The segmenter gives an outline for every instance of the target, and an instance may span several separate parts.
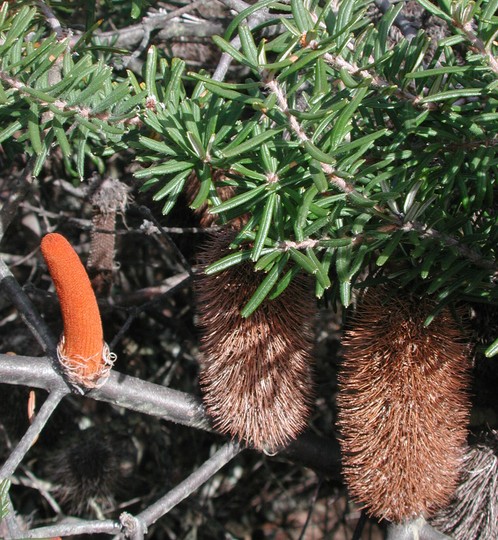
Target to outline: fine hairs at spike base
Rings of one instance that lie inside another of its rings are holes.
[[[218,430],[257,449],[273,452],[283,447],[305,429],[312,395],[312,374],[310,353],[313,343],[311,328],[315,311],[315,303],[306,278],[298,275],[281,295],[273,300],[265,300],[251,316],[245,319],[239,314],[266,275],[255,271],[251,262],[244,262],[214,275],[200,274],[196,282],[198,321],[202,330],[200,383],[203,391],[203,401],[207,412]],[[228,254],[228,246],[234,234],[230,232],[223,232],[211,240],[200,255],[200,263],[207,266]]]
[[[470,366],[461,330],[449,309],[443,308],[427,327],[424,322],[435,306],[432,301],[378,287],[366,290],[358,304],[354,319],[343,340],[344,362],[339,376],[338,417],[343,458],[343,472],[352,498],[378,518],[399,522],[419,516],[427,517],[448,503],[457,485],[464,457],[469,412],[468,383]]]

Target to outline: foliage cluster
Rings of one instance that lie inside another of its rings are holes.
[[[333,300],[349,305],[352,287],[362,283],[367,267],[379,282],[393,279],[424,294],[435,294],[441,305],[456,298],[496,303],[496,202],[497,62],[494,56],[498,20],[495,0],[479,2],[420,1],[424,8],[447,24],[447,35],[434,44],[422,30],[410,40],[389,41],[390,32],[403,4],[392,6],[375,25],[367,14],[370,2],[349,0],[338,3],[297,0],[287,3],[266,0],[258,2],[235,17],[223,36],[214,36],[215,43],[246,71],[244,82],[225,82],[205,72],[187,72],[184,60],[167,61],[154,45],[148,51],[142,74],[120,72],[107,65],[113,48],[95,49],[90,32],[77,38],[52,32],[34,8],[23,7],[18,13],[4,4],[0,12],[1,43],[0,142],[10,158],[24,151],[34,158],[33,175],[40,175],[48,155],[60,152],[67,170],[76,178],[85,179],[90,165],[104,172],[108,156],[125,150],[144,167],[135,173],[156,200],[164,200],[163,213],[170,212],[194,172],[201,184],[191,208],[207,204],[223,223],[248,212],[252,216],[233,242],[233,253],[209,269],[213,272],[247,259],[268,275],[242,312],[248,317],[266,296],[277,297],[299,270],[315,276],[317,297],[329,289]],[[236,195],[221,201],[216,186],[232,185]],[[261,15],[257,25],[246,23],[253,14]]]

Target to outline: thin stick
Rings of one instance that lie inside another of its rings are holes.
[[[353,534],[352,540],[361,540],[362,533],[364,529],[365,525],[367,521],[367,515],[365,511],[366,510],[362,510],[358,521]]]
[[[95,35],[101,40],[105,40],[112,41],[118,47],[129,46],[139,41],[143,42],[144,36],[149,36],[152,31],[164,28],[166,22],[178,17],[195,9],[200,6],[210,3],[213,0],[196,0],[168,13],[160,13],[148,15],[138,24],[128,26],[122,29],[96,33]]]
[[[4,519],[3,523],[5,523],[8,534],[13,538],[22,538],[23,536],[20,526],[16,518],[15,511],[12,503],[10,497],[7,497],[7,515]]]
[[[36,156],[32,156],[24,168],[20,176],[16,180],[13,189],[14,193],[9,198],[2,206],[0,210],[0,240],[2,239],[8,227],[17,214],[17,211],[21,203],[25,200],[26,196],[33,184],[33,176],[32,176],[34,165],[36,160]]]
[[[138,515],[137,519],[143,521],[147,526],[154,523],[205,483],[225,465],[241,452],[242,448],[238,445],[233,443],[227,443],[182,482],[160,499]]]
[[[322,483],[322,478],[318,478],[318,481],[315,489],[313,495],[309,508],[307,516],[300,535],[298,540],[304,540],[307,529],[311,520],[311,517],[313,513]]]
[[[19,464],[25,456],[40,434],[51,415],[67,392],[60,391],[51,393],[49,395],[41,407],[33,422],[27,430],[25,434],[21,439],[16,447],[10,454],[8,458],[0,470],[0,479],[4,479],[10,477],[14,472]]]
[[[55,14],[49,6],[42,0],[38,0],[37,3],[45,18],[52,30],[56,35],[58,40],[64,39],[65,35],[61,25]]]
[[[142,540],[148,525],[152,524],[191,494],[206,482],[226,464],[241,452],[242,448],[235,444],[229,442],[219,450],[200,467],[158,501],[136,516],[124,512],[120,517],[120,522],[110,520],[96,521],[86,521],[72,520],[67,523],[46,527],[39,528],[23,532],[23,538],[43,538],[83,534],[95,534],[99,533],[116,534],[123,532],[134,540]],[[11,538],[21,538],[17,536]]]
[[[94,399],[198,429],[211,430],[211,426],[205,416],[201,401],[192,395],[126,375],[112,370],[108,380],[101,388],[91,391],[88,395]],[[6,383],[45,389],[51,391],[59,389],[67,390],[67,386],[60,373],[55,372],[48,358],[13,356],[0,354],[0,380]],[[300,436],[277,455],[319,471],[331,477],[337,478],[340,470],[340,458],[339,445],[336,439],[321,437],[311,432],[307,432]]]
[[[212,77],[213,80],[220,81],[224,79],[233,59],[229,54],[223,53],[216,69]],[[257,11],[247,18],[247,22],[249,29],[252,29],[264,21],[268,19],[268,9],[266,8]],[[239,13],[252,6],[241,0],[220,0],[225,6]],[[240,38],[237,36],[229,42],[230,44],[238,50],[241,46]],[[271,19],[275,17],[270,14]]]
[[[417,34],[417,30],[403,14],[402,10],[395,19],[394,23],[399,29],[405,38],[410,42]],[[388,11],[393,4],[388,0],[375,0],[375,3],[379,10],[385,13]]]
[[[57,343],[45,322],[40,316],[29,298],[18,283],[3,260],[0,259],[0,287],[6,294],[18,311],[31,332],[46,353],[55,359]]]
[[[140,213],[144,216],[149,220],[154,223],[154,226],[158,229],[161,234],[159,238],[163,238],[168,246],[172,249],[185,270],[192,276],[193,275],[193,271],[190,264],[166,231],[163,228],[157,219],[153,215],[149,208],[145,206],[141,206],[139,209]]]
[[[37,528],[29,531],[23,531],[21,536],[11,537],[14,538],[49,538],[70,536],[84,534],[96,534],[100,533],[109,534],[116,534],[122,532],[122,526],[119,521],[109,520],[97,520],[89,521],[72,519],[64,523],[51,526]]]

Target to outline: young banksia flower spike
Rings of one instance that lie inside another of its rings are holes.
[[[297,277],[280,296],[273,300],[267,300],[247,320],[240,316],[240,311],[252,296],[264,276],[254,271],[251,263],[245,262],[214,275],[200,274],[196,283],[199,323],[202,329],[201,348],[202,356],[200,378],[206,411],[219,431],[247,443],[257,449],[273,452],[286,445],[305,428],[312,394],[312,378],[310,360],[312,341],[311,327],[314,314],[314,302],[305,278]],[[216,261],[228,253],[228,247],[233,234],[223,233],[213,239],[200,256],[201,263],[207,265]]]
[[[54,283],[61,308],[64,329],[57,350],[59,360],[69,381],[80,390],[96,387],[104,383],[115,359],[104,340],[101,319],[96,299],[87,274],[78,256],[67,240],[58,233],[46,234],[41,243],[41,250]]]
[[[418,516],[426,517],[447,504],[456,487],[464,455],[469,404],[467,393],[469,363],[459,327],[448,309],[443,309],[427,327],[423,325],[434,306],[430,301],[401,294],[390,296],[387,290],[381,287],[367,290],[357,307],[353,323],[343,339],[345,361],[339,377],[340,387],[338,401],[344,476],[352,497],[378,518],[398,522]]]

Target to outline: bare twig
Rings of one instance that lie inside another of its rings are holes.
[[[229,54],[223,53],[216,69],[212,77],[213,80],[220,81],[224,79],[233,59]],[[270,14],[267,8],[261,9],[255,12],[248,18],[247,23],[248,27],[252,29],[268,19],[269,17],[274,18],[274,16]],[[241,0],[219,0],[227,7],[239,13],[252,6]],[[230,44],[237,49],[239,49],[241,45],[240,38],[237,36],[231,40]]]
[[[211,426],[205,416],[201,401],[192,395],[126,375],[113,370],[107,381],[101,388],[92,390],[87,395],[94,399],[198,429],[211,430]],[[54,370],[49,359],[18,356],[0,355],[0,379],[6,383],[44,389],[49,391],[66,390],[67,386],[62,376]],[[302,435],[277,454],[277,458],[285,458],[316,470],[330,477],[338,477],[340,466],[340,454],[337,440],[318,436],[310,432]]]
[[[16,447],[10,454],[5,463],[0,470],[0,479],[8,478],[12,475],[17,467],[40,434],[52,414],[62,399],[70,390],[62,390],[49,394],[49,395],[41,407],[39,412],[25,434],[21,439]]]
[[[153,215],[149,208],[145,206],[140,206],[139,210],[143,216],[150,220],[161,234],[159,240],[163,239],[169,248],[171,248],[184,268],[189,274],[191,276],[193,275],[193,271],[190,264],[174,242],[173,242],[168,233],[164,230],[162,226],[159,222]]]
[[[312,497],[305,522],[301,531],[299,538],[299,540],[304,540],[306,536],[306,532],[308,528],[316,503],[318,499],[319,492],[322,484],[322,479],[318,478],[317,484]]]
[[[177,35],[190,35],[188,28],[189,24],[183,23],[179,24],[180,32],[175,32],[174,25],[170,22],[167,26],[165,23],[193,10],[200,6],[210,3],[213,0],[196,0],[168,13],[156,13],[147,15],[139,24],[132,25],[122,29],[96,33],[95,36],[101,41],[111,43],[115,46],[120,47],[130,47],[137,43],[143,44],[144,37],[148,38],[153,31],[158,30],[165,31],[168,38]],[[210,35],[211,30],[209,24],[209,28],[204,29],[203,34]]]
[[[114,298],[114,305],[133,305],[134,303],[141,302],[140,306],[136,306],[128,313],[128,317],[115,336],[109,346],[112,351],[126,333],[133,322],[146,308],[171,295],[176,291],[187,284],[191,280],[191,275],[187,272],[183,272],[165,280],[161,285],[140,290],[133,292],[128,295]]]
[[[15,181],[12,189],[12,193],[3,205],[0,210],[0,240],[2,239],[8,227],[14,218],[21,203],[25,200],[26,196],[33,184],[33,168],[36,160],[36,156],[32,156],[24,168],[21,174]]]
[[[478,252],[467,245],[463,244],[459,239],[447,234],[441,232],[420,222],[414,221],[408,221],[401,226],[401,229],[408,232],[414,230],[420,235],[420,238],[430,238],[438,241],[445,246],[453,248],[458,252],[460,256],[468,260],[479,267],[493,271],[498,271],[498,265],[493,261],[486,259]]]
[[[0,288],[8,297],[12,303],[17,309],[31,332],[46,353],[55,359],[57,343],[47,326],[45,322],[40,316],[30,300],[18,283],[4,262],[0,258]]]
[[[102,533],[112,535],[122,532],[122,526],[119,521],[109,520],[81,520],[72,518],[66,520],[62,523],[55,525],[33,529],[29,531],[23,531],[20,536],[11,536],[12,540],[30,538],[46,538],[61,537],[85,534],[97,534]]]
[[[49,6],[42,0],[38,0],[37,3],[43,15],[47,21],[52,30],[56,35],[58,40],[62,40],[66,37],[65,33],[60,23],[55,14]]]
[[[137,518],[142,521],[148,526],[154,523],[196,490],[206,482],[226,464],[241,452],[242,448],[238,445],[233,443],[227,443],[210,458],[206,461],[182,482],[155,503],[139,514]]]
[[[163,497],[136,516],[126,513],[122,514],[119,522],[110,520],[96,521],[88,521],[70,520],[69,522],[47,527],[39,528],[24,532],[22,538],[40,538],[84,534],[95,534],[99,533],[114,534],[122,532],[129,538],[136,540],[141,540],[148,527],[190,495],[215,474],[225,465],[241,452],[242,448],[236,444],[227,443],[182,482],[170,491]],[[20,538],[20,536],[12,536],[12,538]]]
[[[22,538],[23,536],[20,526],[16,518],[15,511],[9,496],[7,499],[7,515],[4,519],[0,524],[0,534],[5,534],[5,531],[11,538]]]
[[[50,489],[53,485],[49,482],[38,478],[28,467],[21,464],[20,469],[24,474],[22,475],[18,473],[12,476],[12,484],[16,484],[30,487],[30,488],[38,491],[44,498],[55,513],[60,515],[62,512],[61,507],[50,493]]]
[[[352,540],[361,540],[361,537],[366,524],[368,516],[365,510],[362,510],[360,516],[360,517],[356,525],[353,535]]]
[[[180,288],[184,286],[190,281],[191,277],[188,272],[182,272],[166,279],[159,285],[137,290],[124,295],[113,297],[113,304],[118,305],[127,306],[139,304],[148,304],[151,300],[155,300],[159,297],[163,298],[170,295]],[[115,338],[113,342],[117,339]]]
[[[239,13],[252,6],[242,0],[220,0],[226,7],[235,11]]]
[[[90,219],[77,218],[69,214],[62,211],[58,212],[51,212],[37,206],[34,206],[28,202],[22,201],[20,205],[23,209],[33,212],[40,216],[60,221],[66,223],[73,223],[82,230],[94,230],[92,222]],[[170,234],[209,234],[220,230],[220,226],[206,227],[174,227],[162,226],[163,231]],[[137,234],[152,235],[156,234],[160,231],[151,223],[144,219],[144,223],[138,228],[131,230],[123,229],[114,231],[117,236],[122,235]],[[69,192],[70,187],[64,189],[74,196],[84,198],[81,188],[75,188]],[[98,228],[95,231],[105,233],[105,230]]]
[[[144,536],[147,531],[147,526],[145,522],[137,517],[132,515],[127,512],[123,512],[120,516],[120,522],[126,537],[130,540],[143,540]]]

